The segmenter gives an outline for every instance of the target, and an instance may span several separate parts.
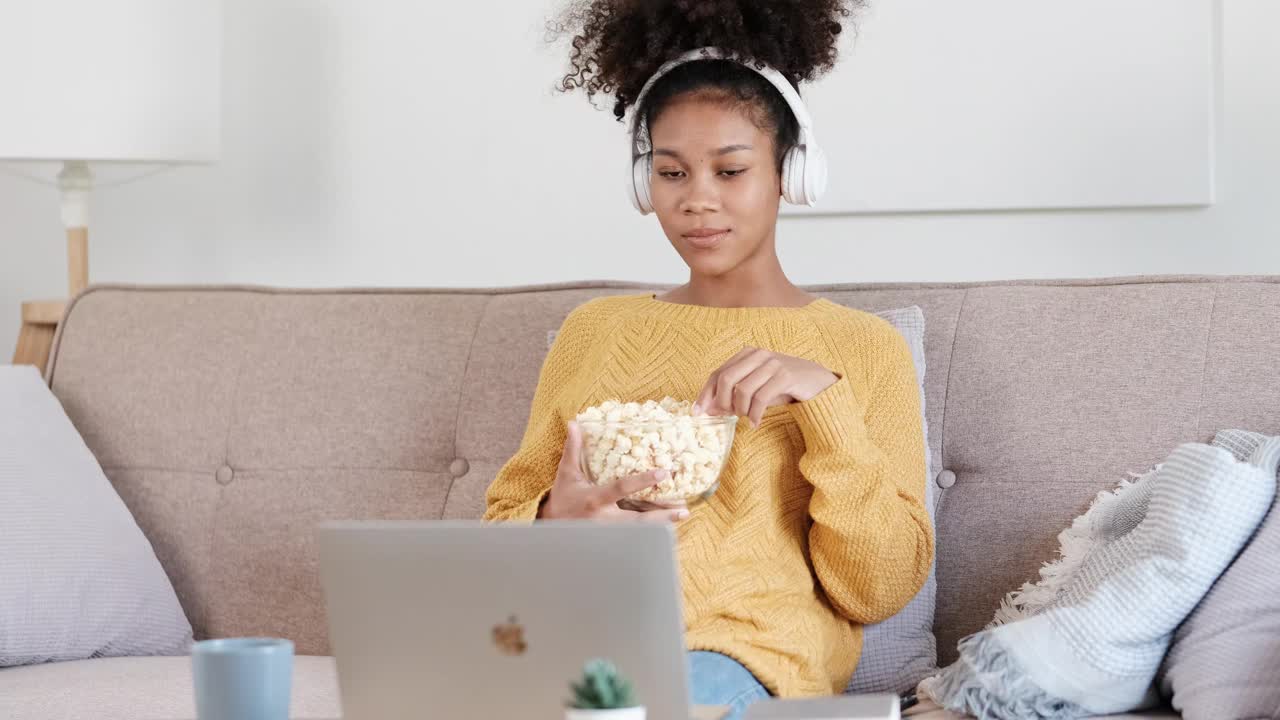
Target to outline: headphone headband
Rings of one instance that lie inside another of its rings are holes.
[[[738,63],[758,73],[777,89],[789,107],[799,126],[798,143],[785,152],[781,168],[783,198],[794,204],[814,205],[825,189],[827,182],[827,167],[825,156],[817,145],[814,136],[811,116],[795,88],[775,69],[766,65],[759,67],[719,48],[705,47],[689,51],[663,64],[645,83],[636,97],[630,129],[631,153],[627,188],[632,203],[643,215],[653,211],[650,193],[652,162],[652,142],[641,110],[644,99],[657,81],[679,65],[700,60],[725,60]]]
[[[689,51],[665,63],[646,81],[633,104],[634,110],[631,126],[634,156],[642,154],[636,144],[640,142],[649,142],[648,128],[640,111],[644,100],[655,83],[678,66],[700,60],[725,60],[738,63],[758,73],[778,90],[790,108],[800,128],[800,143],[806,145],[814,143],[812,118],[797,91],[779,71],[767,65],[760,67],[731,55],[716,47],[704,47]]]

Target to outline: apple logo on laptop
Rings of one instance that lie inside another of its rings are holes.
[[[523,655],[528,647],[524,637],[524,628],[519,624],[516,615],[511,615],[506,622],[496,625],[492,628],[492,639],[499,651],[506,655],[514,656]]]

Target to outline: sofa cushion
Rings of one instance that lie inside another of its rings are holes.
[[[198,638],[261,635],[289,637],[302,655],[329,653],[313,529],[322,521],[349,519],[434,519],[440,517],[454,474],[456,417],[472,336],[487,298],[477,294],[439,295],[402,292],[128,291],[97,289],[78,297],[63,324],[49,382],[155,547]]]
[[[190,656],[99,659],[0,669],[0,717],[8,720],[195,720],[195,711]],[[330,657],[296,656],[292,680],[291,717],[317,720],[341,717],[335,664]]]
[[[33,366],[0,366],[0,525],[0,667],[60,660],[137,655],[178,654],[186,652],[192,637],[191,627],[151,546],[59,404]]]

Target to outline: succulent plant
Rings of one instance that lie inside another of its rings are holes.
[[[573,696],[568,703],[570,708],[581,709],[619,709],[637,706],[632,686],[618,671],[614,664],[604,659],[592,659],[585,663],[581,680],[571,684]]]

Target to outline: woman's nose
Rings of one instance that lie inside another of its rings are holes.
[[[687,192],[682,201],[681,210],[688,214],[697,214],[712,211],[718,208],[718,197],[712,181],[695,177],[687,187]]]

